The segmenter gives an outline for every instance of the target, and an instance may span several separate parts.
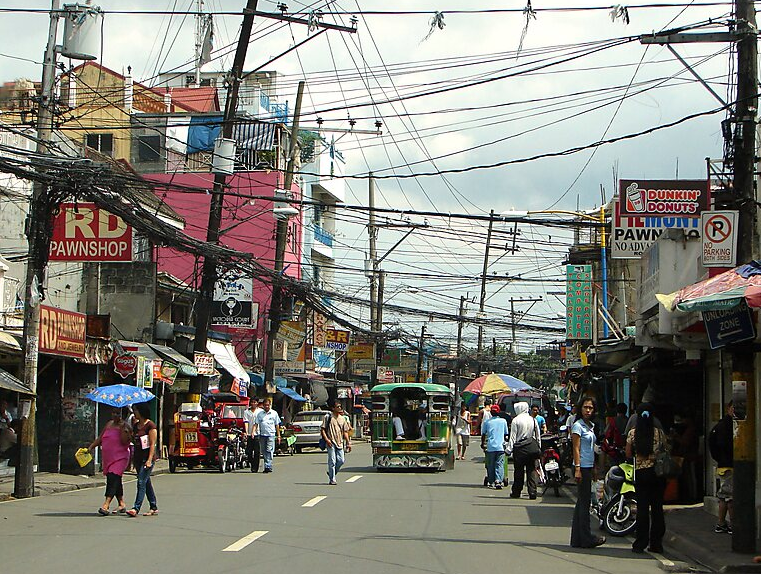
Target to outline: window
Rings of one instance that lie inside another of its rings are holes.
[[[149,136],[138,136],[138,157],[140,162],[155,162],[161,160],[161,135],[151,135]]]
[[[86,139],[86,145],[91,148],[104,154],[109,156],[113,155],[113,134],[87,134]]]

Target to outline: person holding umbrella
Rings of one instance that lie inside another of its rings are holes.
[[[102,458],[102,471],[106,478],[105,500],[102,506],[98,509],[98,513],[103,516],[107,516],[111,513],[110,505],[114,497],[118,502],[118,507],[112,513],[124,513],[126,509],[122,480],[123,474],[129,464],[130,456],[130,450],[131,430],[122,416],[122,409],[113,407],[111,420],[107,423],[97,438],[88,446],[88,451],[92,451],[100,445]]]

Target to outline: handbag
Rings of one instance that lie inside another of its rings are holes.
[[[532,437],[525,437],[513,445],[513,457],[529,458],[534,459],[539,457],[541,453],[540,444]]]
[[[321,436],[319,440],[318,445],[321,451],[325,451],[327,448],[327,443],[321,432]],[[327,434],[330,415],[329,415],[324,418],[323,423],[320,428],[325,429]]]
[[[657,477],[662,478],[676,478],[681,472],[681,465],[676,461],[674,457],[664,449],[662,434],[660,434],[661,442],[659,445],[659,451],[655,454],[654,467],[654,471]]]

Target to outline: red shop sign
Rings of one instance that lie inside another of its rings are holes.
[[[123,378],[126,378],[136,372],[138,363],[138,359],[136,356],[128,355],[121,355],[116,357],[113,359],[114,367],[114,371]]]

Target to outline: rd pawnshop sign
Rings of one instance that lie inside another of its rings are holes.
[[[39,352],[47,354],[78,358],[85,358],[86,325],[87,316],[83,314],[59,309],[42,305],[40,309]]]
[[[132,262],[133,246],[133,230],[119,217],[101,209],[92,203],[62,203],[58,214],[54,219],[48,259],[52,261],[85,262]]]

